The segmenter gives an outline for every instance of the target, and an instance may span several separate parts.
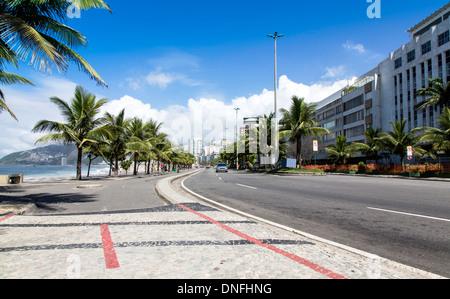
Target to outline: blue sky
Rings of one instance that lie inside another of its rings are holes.
[[[55,73],[51,76],[44,75],[22,63],[19,72],[11,67],[8,71],[23,75],[37,83],[36,87],[3,87],[7,102],[20,119],[18,124],[5,113],[0,114],[0,126],[11,134],[16,134],[18,140],[12,143],[10,137],[0,135],[0,157],[11,152],[33,146],[37,135],[29,133],[35,122],[42,118],[56,117],[57,111],[48,106],[48,96],[70,97],[76,84],[80,84],[99,96],[112,99],[110,108],[117,112],[120,102],[137,103],[136,109],[141,111],[148,109],[147,115],[167,123],[169,115],[193,114],[192,109],[209,105],[210,109],[203,112],[203,117],[212,111],[223,109],[224,118],[230,119],[234,116],[232,106],[245,105],[241,117],[260,112],[257,107],[263,107],[273,91],[273,40],[266,36],[277,31],[285,36],[278,40],[278,74],[286,91],[285,100],[281,99],[281,106],[289,104],[289,91],[296,90],[309,101],[317,101],[341,87],[343,83],[370,70],[394,51],[409,41],[407,30],[448,2],[441,0],[381,0],[381,19],[369,19],[366,12],[370,4],[365,0],[333,1],[288,1],[250,0],[206,1],[202,0],[132,1],[105,0],[113,10],[112,14],[104,10],[82,11],[80,19],[69,19],[69,25],[83,33],[89,40],[88,46],[77,50],[96,70],[107,83],[109,88],[99,87],[73,64],[65,75]],[[30,116],[25,106],[31,99],[40,103]],[[231,125],[226,124],[219,131],[230,131]],[[271,113],[270,108],[265,108],[264,113]]]

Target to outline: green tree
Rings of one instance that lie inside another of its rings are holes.
[[[283,115],[281,121],[282,129],[287,136],[289,136],[289,140],[296,143],[296,161],[298,165],[301,165],[301,161],[302,137],[315,136],[321,137],[325,134],[331,134],[331,131],[325,128],[317,127],[317,123],[314,117],[316,104],[314,103],[306,103],[304,99],[293,96],[291,106],[289,110],[283,109],[279,109]]]
[[[340,164],[346,164],[349,158],[355,157],[358,152],[356,148],[353,144],[349,144],[347,143],[347,139],[344,135],[340,135],[336,137],[336,142],[337,143],[328,145],[325,149],[329,154],[327,158],[332,160],[333,163]]]
[[[429,87],[424,88],[417,91],[417,95],[428,97],[424,103],[418,105],[418,109],[422,110],[435,105],[443,105],[448,107],[450,104],[450,82],[445,85],[440,77],[435,79],[429,78]]]
[[[124,160],[120,162],[120,165],[125,171],[127,173],[129,168],[131,165],[132,163],[133,165],[133,161],[129,160]]]
[[[7,84],[15,83],[32,84],[30,80],[4,71],[7,63],[17,68],[19,60],[26,61],[35,68],[45,72],[50,73],[53,64],[57,66],[58,71],[64,74],[67,70],[69,61],[73,62],[99,84],[107,86],[91,65],[72,49],[79,47],[87,46],[87,38],[76,30],[67,26],[67,11],[70,5],[74,5],[81,10],[86,10],[92,8],[104,8],[111,11],[108,5],[102,0],[84,0],[80,1],[60,0],[1,0],[0,5],[0,84]],[[13,117],[17,119],[5,102],[3,93],[0,89],[0,110],[7,110]]]
[[[373,127],[369,127],[364,133],[366,141],[365,143],[354,142],[353,144],[354,148],[358,150],[368,158],[378,160],[379,156],[378,157],[378,153],[381,149],[381,144],[380,139],[382,132],[381,128],[378,128],[374,129]]]
[[[125,119],[125,109],[122,109],[116,117],[108,112],[105,113],[105,127],[108,133],[104,136],[107,147],[107,152],[109,152],[110,162],[111,165],[114,165],[114,175],[117,176],[119,168],[119,162],[125,155],[127,138],[128,138],[126,129],[128,125],[128,120]]]
[[[439,128],[427,127],[423,127],[424,131],[425,131],[420,140],[425,143],[429,143],[432,144],[434,149],[438,151],[443,151],[450,152],[450,107],[445,107],[443,114],[439,116],[438,120],[439,124]]]
[[[411,145],[413,151],[420,155],[425,151],[421,148],[420,143],[421,135],[419,134],[422,128],[416,128],[411,131],[407,133],[405,130],[406,123],[406,119],[404,119],[400,122],[395,120],[395,123],[390,122],[393,130],[386,133],[382,132],[380,139],[382,149],[391,152],[391,153],[400,157],[402,166],[404,162],[404,158],[407,154],[407,147]]]
[[[134,161],[134,168],[133,175],[137,175],[137,169],[138,163],[142,156],[147,152],[151,150],[152,146],[148,141],[148,135],[144,124],[142,120],[136,117],[130,120],[126,129],[128,138],[126,144],[126,152],[132,153],[132,158]]]
[[[89,92],[81,86],[77,86],[73,97],[70,104],[57,97],[50,98],[51,102],[58,106],[62,115],[65,119],[65,123],[47,120],[42,120],[37,123],[32,130],[34,132],[53,132],[38,139],[36,143],[42,142],[57,141],[67,144],[75,143],[78,151],[77,164],[77,170],[76,179],[81,181],[81,168],[82,162],[83,146],[91,142],[96,142],[95,140],[100,134],[104,134],[105,129],[102,125],[106,121],[102,118],[97,118],[101,108],[109,99],[104,99],[96,100],[96,96]]]
[[[158,122],[152,119],[150,119],[150,120],[146,122],[144,126],[144,130],[146,131],[146,142],[148,142],[150,146],[150,150],[145,153],[145,154],[147,161],[147,174],[151,173],[150,172],[151,162],[158,158],[157,155],[157,144],[162,140],[167,137],[167,134],[161,132],[160,130],[162,126],[162,123],[158,123]],[[152,170],[153,172],[153,167]]]

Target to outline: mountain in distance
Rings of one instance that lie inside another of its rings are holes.
[[[0,159],[0,165],[62,165],[62,158],[67,158],[67,165],[75,165],[77,158],[77,150],[75,145],[62,145],[54,144],[29,150],[17,152],[10,154]]]

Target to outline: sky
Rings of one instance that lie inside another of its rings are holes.
[[[268,114],[273,111],[274,87],[274,41],[266,35],[278,32],[285,35],[277,40],[278,108],[289,108],[292,96],[304,97],[307,102],[318,102],[337,91],[376,66],[393,52],[410,40],[407,30],[446,4],[445,0],[358,0],[336,1],[271,0],[209,1],[200,0],[132,1],[106,0],[113,12],[97,9],[81,12],[80,17],[68,19],[68,25],[84,34],[89,41],[87,47],[74,49],[90,63],[109,87],[98,86],[72,63],[66,74],[59,74],[55,68],[51,75],[42,73],[23,62],[18,71],[11,65],[5,70],[23,76],[34,82],[36,86],[1,86],[7,103],[20,121],[14,121],[7,112],[0,113],[0,158],[8,154],[45,145],[34,143],[42,134],[31,133],[31,129],[41,119],[63,121],[56,106],[48,101],[53,95],[70,102],[76,85],[81,85],[100,98],[106,98],[110,100],[103,110],[115,114],[124,108],[127,117],[140,117],[146,120],[153,119],[163,123],[163,129],[175,143],[185,144],[190,137],[203,138],[206,142],[224,139],[234,140],[236,108],[240,108],[238,116],[238,127],[242,126],[242,118]],[[370,18],[367,11],[372,4],[379,4],[379,18]]]

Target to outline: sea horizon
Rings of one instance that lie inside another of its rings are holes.
[[[76,178],[76,165],[0,165],[0,175],[24,174],[24,181],[31,179],[61,178],[67,178]],[[90,170],[90,176],[105,176],[109,174],[109,165],[91,165]],[[82,177],[86,177],[89,167],[86,165],[82,165]]]

